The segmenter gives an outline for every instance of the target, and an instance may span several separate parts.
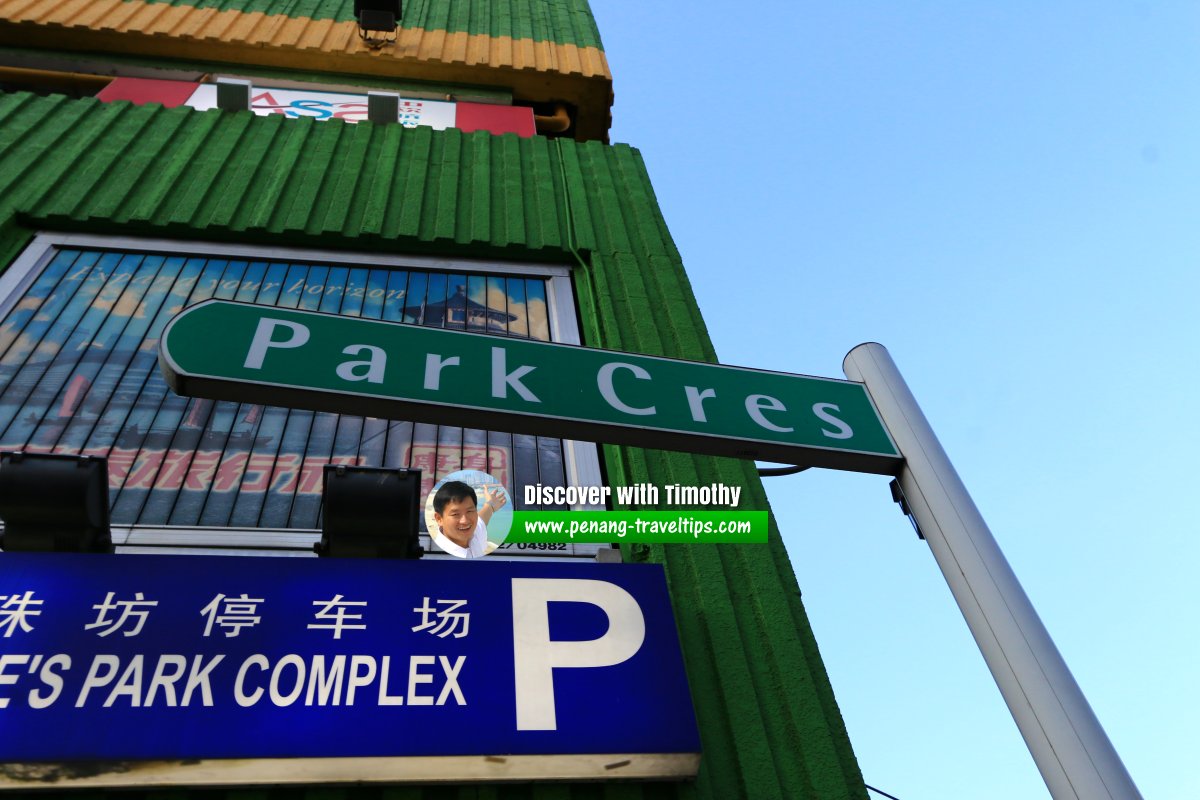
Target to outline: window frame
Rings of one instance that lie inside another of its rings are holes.
[[[0,275],[0,319],[6,318],[59,249],[92,249],[234,259],[303,262],[364,268],[437,270],[443,272],[547,278],[547,312],[552,342],[581,345],[581,338],[571,270],[568,266],[530,262],[384,253],[215,242],[195,240],[46,232],[39,232]],[[111,525],[113,541],[119,553],[183,553],[200,554],[314,556],[311,546],[320,539],[320,529],[134,525]],[[598,443],[562,439],[565,485],[586,486],[603,484]],[[567,552],[536,550],[495,552],[490,558],[530,556],[592,558],[607,545],[569,544]],[[452,558],[428,546],[428,534],[421,534],[425,557]],[[576,510],[603,508],[583,505],[571,507]]]

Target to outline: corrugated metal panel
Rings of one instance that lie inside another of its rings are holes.
[[[342,21],[352,18],[353,0],[148,0],[151,2],[177,6],[188,6],[198,8],[209,8],[219,10],[237,10],[247,12],[259,12],[267,14],[279,14],[292,17],[306,17],[314,19],[332,19]]]
[[[9,22],[217,41],[250,45],[304,48],[372,55],[389,61],[416,57],[476,63],[498,59],[497,49],[512,53],[492,66],[609,76],[595,24],[586,5],[513,0],[501,4],[477,2],[455,4],[445,1],[407,5],[397,47],[371,52],[359,39],[350,13],[312,18],[294,3],[278,2],[208,4],[143,0],[6,0],[0,4],[1,17]],[[467,44],[480,45],[479,38],[494,40],[477,56],[471,59]],[[570,54],[577,51],[578,67]]]
[[[403,26],[433,31],[476,34],[551,42],[603,49],[595,19],[586,0],[426,0],[402,4]],[[345,22],[353,19],[353,0],[143,0],[149,3],[228,11]]]
[[[410,4],[395,44],[374,50],[365,46],[341,5],[337,16],[317,19],[296,14],[334,6],[333,2],[315,6],[280,0],[196,5],[134,0],[0,0],[0,44],[109,52],[364,75],[452,84],[506,87],[521,102],[565,101],[580,109],[576,125],[578,138],[606,138],[612,101],[611,74],[590,12],[582,0],[451,3],[447,0]]]
[[[146,232],[169,230],[226,231],[246,240],[320,244],[334,237],[361,249],[395,249],[399,241],[416,253],[453,245],[472,252],[512,258],[547,251],[561,255],[563,214],[560,185],[546,179],[557,174],[555,148],[550,140],[394,126],[359,125],[191,110],[16,95],[0,96],[0,145],[9,144],[0,163],[0,204],[20,204],[25,214],[51,225],[110,231],[112,222]]]
[[[677,252],[671,243],[639,155],[630,148],[457,132],[329,123],[16,95],[0,97],[0,262],[8,263],[36,227],[308,245],[569,260],[566,203],[570,203],[575,240],[589,250],[590,265],[575,274],[585,338],[589,345],[702,360],[715,357]],[[665,563],[703,739],[705,757],[696,783],[375,788],[198,793],[194,797],[353,800],[414,798],[707,798],[866,799],[866,792],[802,606],[796,580],[776,530],[767,546],[631,547],[628,557]],[[762,485],[749,462],[627,448],[605,448],[611,481],[741,485],[746,508],[768,507]]]
[[[633,557],[665,564],[702,732],[708,797],[865,797],[865,790],[800,600],[800,591],[782,543],[774,529],[768,548],[732,547],[634,547]],[[591,236],[593,269],[579,276],[576,285],[587,326],[584,339],[588,345],[711,362],[715,355],[678,255],[668,235],[639,155],[629,148],[587,144],[563,148],[571,200],[582,240]],[[768,508],[768,500],[751,462],[607,446],[606,462],[612,482],[699,485],[717,482],[745,487],[742,508]]]

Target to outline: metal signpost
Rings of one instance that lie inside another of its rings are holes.
[[[254,557],[97,556],[60,553],[4,553],[0,585],[0,765],[0,788],[134,785],[554,779],[689,777],[698,770],[700,744],[663,571],[659,565],[559,564],[273,559],[269,569]]]
[[[1055,800],[1131,800],[1142,797],[1052,640],[885,347],[870,342],[852,349],[843,363],[847,378],[863,382],[905,459],[897,477],[906,502],[939,565],[1039,769]]]

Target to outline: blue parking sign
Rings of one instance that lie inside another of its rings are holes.
[[[485,757],[609,754],[698,754],[699,740],[663,571],[658,565],[416,561],[0,553],[0,760],[10,763],[279,759]]]

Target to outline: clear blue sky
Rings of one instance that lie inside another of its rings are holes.
[[[1200,771],[1195,767],[1200,709],[1200,545],[1195,468],[1200,447],[1200,4],[1193,2],[632,3],[592,0],[614,76],[613,140],[640,148],[723,363],[840,377],[842,355],[862,341],[882,341],[891,351],[1131,774],[1147,798],[1185,800],[1200,797]],[[906,800],[1047,798],[1048,793],[927,548],[889,500],[886,478],[814,471],[766,483],[866,782]]]

